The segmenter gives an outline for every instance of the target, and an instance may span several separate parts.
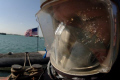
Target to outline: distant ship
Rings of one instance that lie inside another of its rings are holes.
[[[0,35],[6,35],[6,33],[0,33]]]

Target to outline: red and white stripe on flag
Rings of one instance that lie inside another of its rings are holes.
[[[28,36],[26,37],[31,36],[32,36],[32,29],[30,29],[26,31],[25,36]]]
[[[26,31],[25,36],[29,37],[30,36],[38,35],[38,28],[32,28],[34,29],[30,29]]]

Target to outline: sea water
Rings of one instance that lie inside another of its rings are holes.
[[[44,43],[44,38],[42,37],[28,37],[17,35],[0,35],[0,54],[4,54],[10,52],[16,53],[31,52],[37,52],[37,47],[38,49],[38,51],[44,51],[45,48]]]
[[[10,52],[17,53],[32,52],[37,52],[37,50],[40,51],[44,51],[45,48],[44,43],[44,38],[42,37],[28,37],[17,35],[0,35],[0,54],[6,54]],[[0,77],[5,77],[9,75],[10,73],[11,72],[6,72],[0,71]]]

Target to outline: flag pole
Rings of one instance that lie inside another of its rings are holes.
[[[37,51],[38,53],[39,41],[39,25],[37,28],[37,31],[38,29],[37,34],[38,34],[37,39]]]

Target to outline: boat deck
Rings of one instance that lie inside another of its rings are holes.
[[[9,71],[11,66],[14,64],[16,64],[23,65],[24,63],[25,57],[25,53],[14,53],[10,55],[8,54],[0,54],[0,71]],[[29,55],[31,63],[32,64],[41,64],[41,61],[40,61],[43,57],[43,56],[45,53],[45,51],[40,51],[36,52],[30,52]],[[28,61],[26,65],[29,65]]]

